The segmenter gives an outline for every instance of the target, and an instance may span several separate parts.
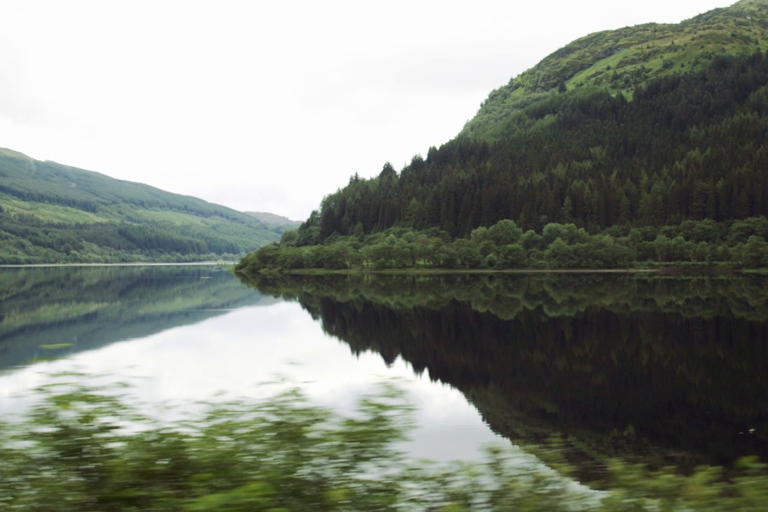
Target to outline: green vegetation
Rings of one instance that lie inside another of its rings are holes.
[[[768,478],[765,465],[750,457],[742,460],[737,471],[728,473],[718,468],[699,468],[691,475],[681,475],[670,469],[652,471],[638,465],[613,464],[604,482],[607,491],[597,493],[571,486],[558,472],[515,462],[504,448],[489,449],[486,461],[442,466],[410,460],[393,445],[406,437],[412,424],[409,406],[400,392],[388,386],[377,396],[363,397],[353,415],[345,417],[310,404],[296,392],[289,392],[264,403],[237,402],[210,406],[208,413],[189,419],[177,429],[144,416],[126,400],[115,397],[117,390],[59,384],[40,389],[43,399],[22,422],[0,422],[0,505],[9,510],[42,511],[222,511],[413,511],[604,510],[608,511],[679,510],[764,510],[768,503]],[[543,454],[561,472],[569,471],[556,450]]]
[[[594,236],[573,224],[547,223],[540,232],[530,230],[524,233],[513,220],[502,220],[488,228],[480,227],[473,230],[468,237],[452,239],[447,232],[437,229],[418,231],[405,228],[393,228],[367,236],[335,236],[324,244],[299,246],[301,231],[286,231],[281,242],[266,246],[242,259],[235,267],[236,272],[248,275],[263,271],[300,272],[309,269],[375,271],[397,269],[505,270],[520,269],[606,269],[653,268],[706,271],[733,269],[752,269],[768,267],[768,219],[762,216],[733,222],[686,221],[677,226],[643,227],[616,226]]]
[[[743,0],[726,9],[716,9],[677,24],[659,24],[653,23],[594,33],[572,42],[545,58],[537,65],[514,78],[506,85],[493,91],[483,103],[477,115],[465,125],[461,135],[492,142],[505,137],[505,125],[520,112],[537,103],[545,103],[554,96],[577,90],[603,91],[613,96],[622,96],[631,99],[637,89],[642,89],[657,79],[704,71],[721,56],[744,56],[768,49],[768,4],[763,0]]]
[[[10,150],[1,150],[0,155],[0,264],[125,262],[140,261],[171,262],[234,259],[265,244],[277,240],[285,228],[277,225],[268,226],[252,216],[194,198],[170,193],[145,185],[110,178],[103,175],[50,162],[40,162]]]
[[[571,44],[493,95],[459,137],[414,159],[398,173],[388,162],[376,178],[351,177],[348,186],[328,195],[296,232],[286,233],[280,243],[242,261],[240,270],[316,268],[517,268],[527,266],[557,268],[626,268],[639,265],[695,262],[745,268],[765,267],[766,232],[761,229],[752,240],[730,233],[746,225],[763,225],[768,214],[768,183],[763,174],[768,165],[768,44],[768,2],[743,1],[730,8],[716,10],[675,26],[650,25],[593,35]],[[630,95],[593,77],[574,88],[570,82],[605,60],[612,69],[633,74],[637,65],[655,70],[633,83]],[[517,242],[493,243],[482,234],[508,220],[521,230]],[[710,49],[726,32],[729,43],[709,56]],[[546,230],[568,232],[547,241]],[[661,58],[671,66],[656,64]]]

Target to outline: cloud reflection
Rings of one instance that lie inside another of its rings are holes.
[[[430,381],[427,375],[416,375],[408,365],[399,359],[388,368],[379,354],[367,353],[355,356],[347,345],[323,333],[320,327],[298,304],[281,302],[267,307],[247,307],[192,325],[175,328],[143,338],[116,343],[97,350],[81,353],[67,359],[36,364],[0,376],[0,413],[4,415],[22,408],[28,400],[19,396],[44,383],[52,372],[73,371],[103,375],[110,379],[130,382],[139,401],[153,405],[159,415],[163,413],[162,403],[188,404],[186,409],[193,409],[196,401],[238,398],[267,398],[290,386],[297,386],[314,402],[332,407],[344,413],[351,411],[357,399],[363,394],[374,392],[378,383],[385,379],[393,379],[405,390],[416,407],[418,425],[407,448],[415,457],[442,460],[479,458],[481,445],[490,442],[505,442],[491,431],[461,393],[444,384]]]

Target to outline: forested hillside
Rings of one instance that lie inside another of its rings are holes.
[[[766,249],[765,217],[768,213],[768,136],[768,1],[744,0],[730,8],[712,11],[677,25],[642,26],[595,34],[574,42],[489,96],[477,115],[457,138],[414,159],[398,173],[389,163],[375,179],[352,177],[346,187],[325,197],[320,206],[299,229],[282,240],[282,254],[303,247],[325,247],[340,241],[352,245],[345,263],[334,262],[336,267],[499,267],[535,266],[541,263],[556,267],[627,266],[637,262],[701,261],[766,266],[766,258],[744,258],[747,241],[755,251]],[[383,233],[407,245],[423,235],[435,246],[465,241],[452,251],[466,255],[424,258],[415,245],[406,263],[359,254],[360,246],[382,245],[383,239],[370,238]],[[482,249],[487,237],[483,230],[503,221],[521,231]],[[614,241],[619,252],[587,263],[578,255]],[[323,261],[327,249],[319,249],[320,256],[277,267],[328,267]],[[505,264],[505,246],[520,245],[511,264]],[[611,68],[626,88],[604,76]],[[263,258],[254,265],[274,266]]]
[[[252,216],[195,198],[166,192],[146,185],[114,179],[98,173],[74,168],[47,161],[37,161],[14,151],[2,149],[0,153],[0,263],[109,262],[138,261],[197,261],[209,259],[233,259],[278,239],[284,228],[266,225]]]
[[[719,57],[725,55],[749,55],[768,48],[766,37],[768,4],[763,0],[742,0],[727,9],[715,9],[677,24],[662,24],[652,23],[594,33],[574,41],[545,58],[537,65],[514,78],[506,85],[494,90],[482,104],[479,112],[465,127],[461,134],[489,141],[503,138],[509,117],[532,103],[544,100],[552,94],[583,88],[596,88],[632,99],[635,90],[659,78],[706,70]]]
[[[429,153],[425,160],[417,157],[399,174],[387,164],[377,179],[367,180],[352,179],[347,187],[326,197],[318,214],[308,220],[302,232],[320,228],[313,236],[322,240],[333,234],[367,233],[399,225],[422,229],[437,226],[455,237],[468,235],[475,227],[492,225],[502,219],[514,219],[522,229],[540,229],[549,222],[574,223],[592,233],[614,225],[659,226],[690,220],[732,220],[768,214],[768,180],[764,179],[768,163],[767,131],[768,95],[768,59],[761,52],[745,58],[720,57],[708,71],[656,80],[637,90],[632,101],[599,90],[557,95],[521,110],[502,141],[492,144],[462,136]]]

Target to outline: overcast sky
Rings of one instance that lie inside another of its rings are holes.
[[[50,160],[200,198],[244,211],[268,211],[302,221],[325,195],[345,185],[353,173],[366,177],[377,175],[388,160],[399,170],[413,157],[452,139],[491,92],[570,41],[593,32],[649,22],[678,22],[717,7],[726,7],[736,0],[646,0],[636,3],[598,0],[530,2],[508,0],[268,1],[205,1],[180,0],[80,1],[0,0],[0,144],[40,160]]]

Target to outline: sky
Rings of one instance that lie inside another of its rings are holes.
[[[303,221],[324,197],[347,184],[351,175],[376,176],[387,161],[399,170],[415,156],[454,138],[490,93],[569,42],[593,32],[650,22],[675,23],[736,0],[646,0],[632,3],[601,0],[530,2],[507,0],[270,1],[254,0],[110,0],[0,0],[0,145],[39,160],[49,160],[195,197],[243,211],[265,211]]]

